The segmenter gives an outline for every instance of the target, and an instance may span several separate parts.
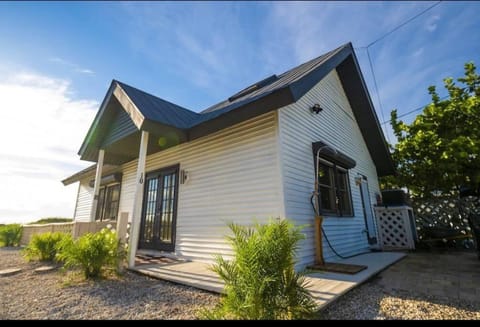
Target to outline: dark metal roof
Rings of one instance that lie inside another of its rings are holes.
[[[237,107],[235,104],[240,103],[244,103],[249,100],[254,100],[258,97],[282,88],[287,86],[297,81],[330,58],[343,49],[347,45],[345,45],[338,48],[302,64],[279,75],[276,80],[270,83],[265,86],[245,95],[245,96],[237,98],[233,101],[229,101],[228,99],[210,107],[200,113],[203,114],[219,110],[224,111]],[[262,80],[252,85],[261,84]],[[252,86],[250,86],[244,89],[246,90]]]
[[[295,102],[335,68],[337,71],[369,151],[376,165],[378,175],[382,176],[394,173],[394,168],[390,153],[363,78],[351,42],[285,72],[277,76],[273,75],[251,85],[235,94],[228,99],[197,113],[184,108],[159,98],[123,83],[114,80],[108,94],[120,92],[119,97],[129,97],[128,107],[134,107],[134,111],[127,110],[134,120],[138,129],[155,131],[173,129],[184,136],[181,142],[192,140],[209,134],[270,111],[275,110]],[[94,161],[98,145],[88,141],[88,135],[79,152],[83,159]],[[102,114],[98,113],[88,134],[94,134],[94,130],[99,124]]]
[[[193,125],[198,119],[199,114],[172,103],[133,87],[121,82],[114,80],[125,92],[131,100],[141,112],[146,119],[183,129],[187,128]]]
[[[345,47],[346,46],[342,46],[323,55],[307,62],[284,73],[278,76],[273,75],[261,81],[255,83],[234,95],[228,99],[206,109],[199,113],[194,112],[157,97],[121,82],[114,80],[126,93],[146,119],[181,129],[187,129],[217,117],[232,110],[236,109],[247,104],[283,88],[288,87],[312,71]],[[248,92],[249,88],[253,91]]]

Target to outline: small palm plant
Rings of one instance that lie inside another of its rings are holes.
[[[201,318],[212,319],[302,319],[310,317],[315,312],[315,304],[310,294],[306,288],[306,282],[303,274],[295,271],[294,266],[295,262],[294,257],[300,240],[304,238],[300,227],[296,227],[286,220],[277,221],[271,220],[267,225],[256,224],[252,229],[232,223],[228,225],[234,235],[228,238],[236,256],[230,262],[219,255],[216,259],[216,264],[212,266],[212,270],[216,272],[225,283],[225,294],[213,310],[205,310],[201,312]]]
[[[23,251],[25,258],[29,261],[33,259],[37,259],[41,261],[55,261],[57,254],[62,251],[62,245],[72,241],[72,238],[70,234],[63,233],[59,232],[47,232],[45,233],[33,235],[27,247]]]
[[[66,268],[75,267],[80,267],[86,279],[101,277],[103,271],[108,270],[118,270],[120,262],[124,259],[125,255],[119,239],[115,231],[104,228],[96,233],[88,233],[75,240],[66,240],[62,245],[62,250],[57,256],[60,260],[64,262]]]

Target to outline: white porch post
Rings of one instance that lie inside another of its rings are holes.
[[[136,179],[136,185],[134,197],[133,211],[130,234],[129,251],[129,257],[128,264],[130,268],[134,267],[135,263],[135,258],[139,237],[141,217],[141,211],[143,195],[144,184],[145,178],[145,166],[147,150],[148,140],[149,133],[145,131],[142,131],[141,138],[138,162],[137,166]]]
[[[94,223],[95,219],[98,203],[99,192],[101,179],[102,175],[102,171],[104,159],[104,149],[100,149],[99,151],[96,170],[96,174],[95,176],[93,198],[90,216],[90,221]]]

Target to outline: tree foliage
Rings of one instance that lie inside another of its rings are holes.
[[[448,93],[448,99],[442,100],[433,85],[428,88],[432,101],[415,119],[410,125],[398,119],[396,110],[391,111],[391,124],[398,141],[394,147],[393,158],[397,166],[398,175],[383,181],[385,186],[407,187],[413,195],[428,197],[436,191],[447,193],[457,192],[463,186],[478,188],[480,181],[480,77],[473,62],[465,64],[465,76],[457,78],[455,83],[454,78],[444,78],[444,86]]]
[[[295,271],[294,266],[295,262],[294,258],[298,243],[304,237],[299,228],[286,220],[274,221],[264,225],[256,224],[253,229],[231,223],[229,226],[234,235],[228,238],[233,248],[235,256],[231,261],[226,260],[220,256],[216,258],[216,263],[212,268],[225,283],[225,295],[215,309],[210,311],[206,310],[202,313],[202,318],[219,319],[298,319],[310,317],[316,308],[311,296],[307,289],[304,275]]]

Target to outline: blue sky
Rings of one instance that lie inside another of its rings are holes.
[[[380,121],[388,120],[391,109],[397,108],[400,115],[429,102],[427,87],[432,84],[441,86],[444,76],[459,77],[463,72],[463,64],[468,61],[480,62],[480,2],[443,2],[434,8],[371,47],[370,52],[375,69],[384,114],[380,111],[365,50],[361,48],[435,2],[134,2],[0,2],[0,96],[9,108],[0,123],[0,183],[4,186],[0,192],[0,220],[31,220],[41,216],[72,216],[76,190],[74,186],[65,187],[58,181],[90,163],[80,162],[76,153],[110,82],[114,78],[195,111],[199,111],[229,96],[248,85],[274,73],[279,73],[350,41],[358,48],[357,55]],[[24,125],[20,133],[15,123],[21,119]],[[393,142],[390,129],[387,123],[384,130]],[[404,117],[408,122],[414,115]]]

